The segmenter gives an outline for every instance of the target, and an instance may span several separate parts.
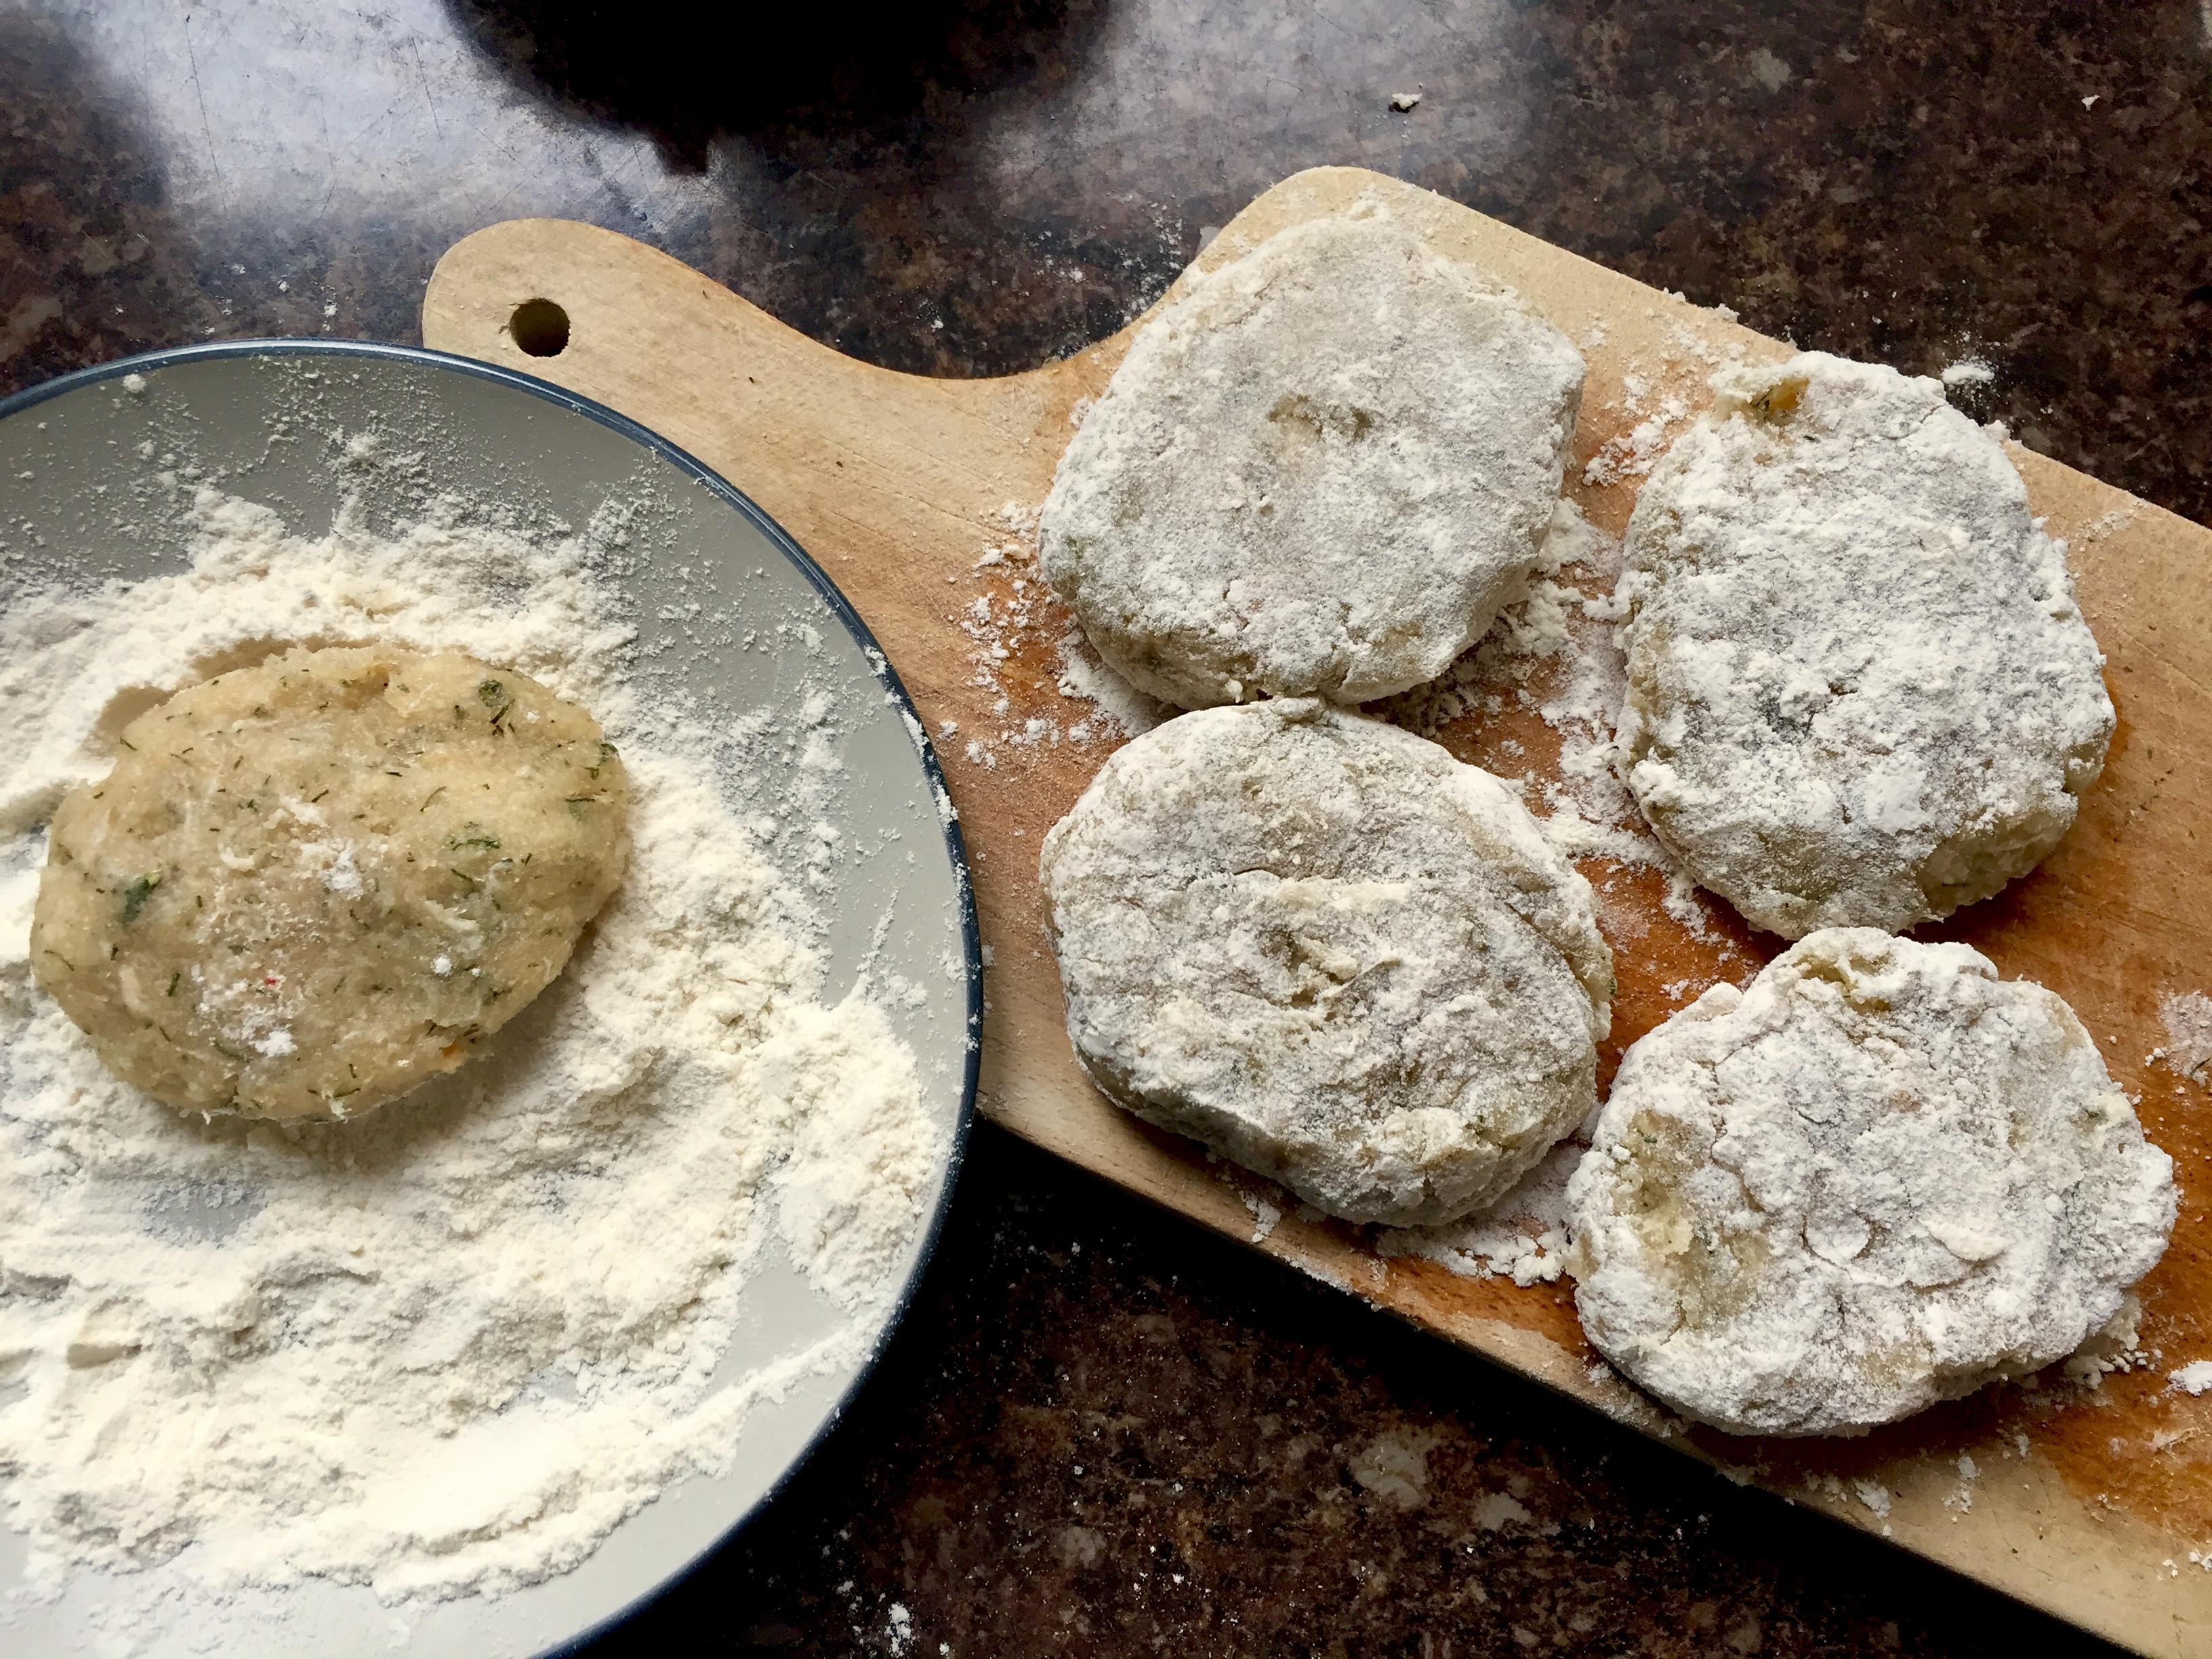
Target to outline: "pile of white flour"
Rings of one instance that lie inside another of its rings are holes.
[[[388,543],[344,524],[321,541],[295,539],[268,510],[203,491],[190,568],[131,588],[15,602],[0,635],[0,724],[28,745],[0,785],[0,1516],[33,1539],[34,1575],[55,1583],[66,1565],[141,1570],[206,1597],[319,1575],[399,1598],[499,1591],[566,1571],[673,1480],[721,1465],[750,1407],[811,1370],[853,1360],[873,1340],[947,1154],[944,1132],[925,1114],[912,1056],[861,988],[834,1009],[817,1000],[823,966],[804,927],[805,902],[758,856],[720,791],[705,746],[629,689],[622,605],[595,578],[589,535],[550,548],[485,528],[426,522]],[[29,975],[28,928],[47,816],[69,784],[101,773],[123,721],[176,687],[289,645],[377,639],[465,652],[524,671],[590,709],[621,748],[634,784],[631,868],[562,977],[465,1069],[359,1122],[296,1127],[185,1118],[114,1081]],[[848,1321],[810,1349],[748,1355],[742,1381],[709,1388],[732,1340],[738,1291],[771,1237]]]
[[[1587,1148],[1584,1139],[1571,1137],[1559,1143],[1513,1188],[1487,1209],[1458,1222],[1440,1226],[1386,1230],[1376,1240],[1378,1255],[1423,1257],[1468,1278],[1510,1277],[1519,1286],[1558,1280],[1563,1270],[1567,1243],[1565,1200],[1567,1184]]]

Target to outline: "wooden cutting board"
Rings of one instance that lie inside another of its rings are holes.
[[[803,337],[673,258],[605,229],[543,219],[494,225],[453,246],[438,264],[422,307],[425,343],[536,374],[605,403],[668,436],[744,489],[809,549],[873,629],[930,723],[969,841],[989,966],[981,1109],[1037,1145],[1755,1483],[1879,1534],[2150,1655],[2212,1652],[2212,1404],[2171,1385],[2169,1372],[2212,1353],[2208,1094],[2146,1056],[2168,1042],[2159,1009],[2169,995],[2211,986],[2202,880],[2212,851],[2205,756],[2212,733],[2212,532],[2018,447],[2035,508],[2065,538],[2120,718],[2106,769],[2069,838],[2033,876],[1941,929],[2065,995],[2097,1036],[2153,1138],[2176,1158],[2183,1198],[2172,1249],[2143,1287],[2138,1357],[2099,1384],[1995,1389],[1857,1441],[1740,1440],[1680,1424],[1598,1367],[1573,1318],[1571,1285],[1462,1277],[1423,1258],[1380,1255],[1367,1231],[1299,1214],[1281,1193],[1108,1106],[1075,1068],[1041,921],[1036,851],[1112,748],[1092,706],[1060,690],[1066,614],[1041,594],[1029,558],[1034,516],[1085,402],[1102,392],[1133,329],[1065,361],[1010,379],[957,381],[912,377],[864,365]],[[1376,192],[1444,252],[1474,261],[1516,287],[1584,349],[1590,368],[1569,492],[1599,530],[1620,535],[1649,455],[1704,405],[1715,363],[1784,356],[1790,348],[1416,188],[1357,169],[1304,172],[1258,198],[1200,256],[1209,269],[1281,228]],[[1604,1064],[1716,977],[1741,980],[1779,946],[1711,902],[1697,932],[1669,915],[1656,872],[1589,859],[1622,985]],[[1560,741],[1528,705],[1542,701],[1541,673],[1526,696],[1440,734],[1463,757],[1541,781]],[[566,310],[571,333],[557,356],[526,356],[508,330],[517,306],[543,297]]]

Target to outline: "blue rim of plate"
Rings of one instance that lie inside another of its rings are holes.
[[[534,376],[484,362],[425,348],[374,342],[271,338],[214,342],[159,349],[81,368],[0,398],[2,422],[66,393],[129,374],[209,359],[319,356],[421,364],[506,386],[576,414],[623,435],[690,478],[748,520],[809,582],[859,648],[867,665],[908,724],[935,800],[950,802],[945,777],[917,707],[872,633],[835,584],[793,537],[742,491],[680,447],[605,404]],[[979,1074],[983,1000],[981,945],[970,869],[957,817],[940,814],[940,826],[957,892],[967,981],[966,1044],[961,1101],[943,1182],[914,1265],[866,1359],[805,1446],[755,1502],[707,1547],[672,1570],[654,1588],[594,1625],[540,1651],[535,1659],[568,1659],[651,1607],[729,1544],[769,1508],[843,1419],[848,1409],[872,1378],[894,1334],[905,1320],[940,1240],[972,1127]]]

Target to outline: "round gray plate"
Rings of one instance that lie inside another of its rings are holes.
[[[861,970],[901,975],[923,999],[886,1010],[917,1057],[927,1108],[943,1127],[945,1159],[935,1195],[902,1267],[902,1286],[864,1361],[811,1378],[746,1417],[728,1474],[676,1486],[622,1526],[575,1571],[509,1595],[391,1609],[364,1590],[317,1583],[228,1609],[219,1645],[233,1659],[285,1656],[532,1656],[581,1640],[667,1583],[758,1509],[812,1449],[863,1381],[912,1292],[935,1240],[971,1115],[981,1007],[980,951],[963,851],[938,768],[910,701],[860,619],[795,543],[736,489],[671,445],[614,412],[548,384],[468,360],[413,349],[311,342],[258,342],[184,348],[83,371],[0,402],[0,605],[30,584],[142,579],[179,568],[183,538],[170,490],[151,486],[161,471],[271,506],[295,534],[320,535],[348,497],[374,528],[418,515],[428,495],[451,493],[520,527],[582,526],[609,500],[637,504],[624,590],[641,633],[639,668],[724,731],[750,716],[796,730],[807,699],[827,691],[841,769],[825,816],[841,831],[841,862],[820,902],[833,1003]],[[113,1632],[117,1580],[79,1571],[58,1601],[10,1607],[27,1552],[24,1538],[0,1528],[0,1650],[49,1654],[103,1647],[94,1631]],[[748,1286],[729,1370],[787,1351],[830,1331],[836,1317],[788,1264],[772,1257]],[[144,1655],[203,1653],[214,1632],[176,1607],[174,1628],[132,1628],[126,1644]],[[349,442],[364,434],[377,438],[368,465]]]

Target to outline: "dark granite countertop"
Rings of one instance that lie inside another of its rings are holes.
[[[1172,0],[933,0],[813,9],[766,38],[704,9],[538,0],[400,0],[359,9],[308,0],[12,0],[0,6],[0,392],[149,346],[260,333],[415,339],[422,286],[445,246],[489,222],[538,213],[591,220],[667,248],[799,328],[876,363],[952,376],[1026,368],[1113,331],[1156,298],[1213,227],[1278,177],[1316,162],[1358,162],[1428,185],[1563,246],[1802,343],[1926,372],[1975,356],[1996,371],[1975,405],[2039,448],[2185,515],[2212,523],[2212,7],[2199,0],[1629,5],[1612,0],[1308,0],[1271,6]],[[2106,1651],[2051,1622],[1706,1471],[982,1129],[920,1301],[851,1416],[753,1529],[592,1652],[1372,1654],[1981,1655]]]

